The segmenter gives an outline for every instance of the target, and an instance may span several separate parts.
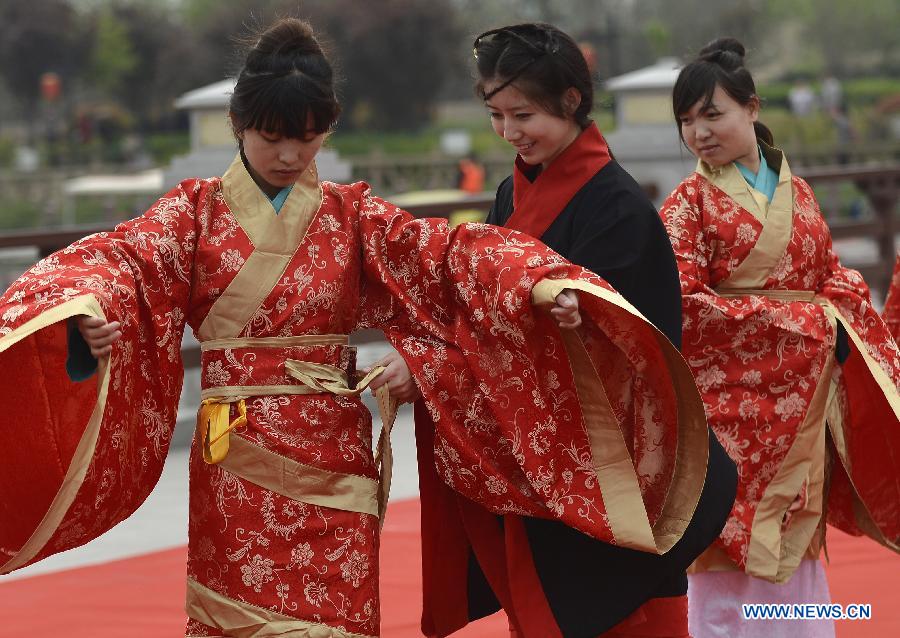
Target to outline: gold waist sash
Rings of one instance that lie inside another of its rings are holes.
[[[298,463],[258,447],[243,439],[230,440],[230,432],[247,424],[245,400],[253,396],[319,394],[333,394],[341,396],[359,396],[385,368],[377,365],[351,389],[347,373],[333,365],[288,359],[283,363],[287,376],[298,381],[300,385],[224,386],[205,388],[201,395],[202,400],[198,415],[197,435],[206,463],[220,464],[230,471],[297,500],[383,516],[389,494],[392,464],[390,433],[395,420],[398,404],[390,395],[386,385],[382,385],[375,391],[382,423],[375,459],[380,475],[378,483],[361,476],[336,473]],[[305,335],[300,337],[223,339],[202,344],[203,350],[244,347],[265,348],[280,348],[288,346],[347,345],[347,335]],[[239,454],[229,461],[229,450],[232,444],[239,442]],[[237,405],[238,417],[230,420],[231,404]],[[266,467],[273,465],[280,466],[273,476]],[[331,498],[331,491],[338,492],[346,498]]]

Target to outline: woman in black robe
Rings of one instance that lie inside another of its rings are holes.
[[[588,118],[593,106],[592,79],[583,55],[571,38],[549,24],[522,24],[489,31],[474,40],[478,74],[476,90],[485,103],[495,131],[518,149],[513,175],[502,182],[486,222],[518,229],[537,237],[567,259],[600,275],[679,347],[682,333],[680,284],[674,254],[656,209],[632,177],[615,161],[596,125]],[[736,470],[712,432],[706,481],[695,514],[682,539],[668,553],[657,555],[603,543],[557,522],[527,517],[523,520],[537,577],[562,636],[574,638],[592,638],[599,635],[687,636],[686,568],[720,533],[734,501]],[[500,608],[474,553],[470,552],[467,589],[469,619],[480,617]],[[528,626],[512,630],[528,637]]]
[[[658,555],[598,541],[559,522],[524,516],[497,516],[456,493],[438,479],[434,471],[433,425],[421,401],[415,406],[422,509],[423,582],[423,633],[428,636],[448,636],[469,622],[506,608],[513,637],[524,638],[578,638],[648,636],[683,638],[687,636],[687,568],[719,534],[733,505],[737,480],[735,467],[710,431],[706,480],[695,513],[682,538],[666,553]],[[518,153],[513,175],[502,182],[486,222],[513,228],[537,237],[567,259],[600,275],[679,347],[682,330],[680,282],[672,247],[655,208],[630,175],[614,160],[597,126],[588,118],[593,105],[592,79],[583,55],[571,38],[548,24],[522,24],[485,32],[475,40],[478,75],[476,90],[483,99],[496,133],[516,147]],[[388,368],[377,383],[388,383],[392,393],[410,401],[417,391],[401,358],[395,353],[380,362]]]

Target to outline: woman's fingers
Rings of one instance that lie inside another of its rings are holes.
[[[94,335],[89,339],[87,339],[88,343],[93,347],[98,348],[108,346],[118,340],[121,336],[121,332],[117,330]]]
[[[565,289],[555,298],[556,306],[549,311],[561,328],[568,329],[574,329],[579,327],[582,322],[579,310],[579,303],[576,291],[569,289]]]
[[[107,324],[106,320],[100,317],[86,316],[78,316],[78,322],[79,328],[97,328],[103,326]],[[113,322],[117,324],[119,322]]]
[[[106,355],[110,353],[112,349],[111,345],[99,348],[92,346],[90,349],[91,353],[95,358],[99,358]]]
[[[373,392],[379,388],[387,382],[386,374],[387,373],[383,372],[377,376],[370,382],[369,387]],[[363,371],[363,374],[368,374],[369,369]]]
[[[106,323],[103,319],[92,317],[87,320],[79,322],[79,329],[82,334],[86,338],[102,337],[110,335],[119,330],[121,324],[117,321]]]
[[[371,382],[370,388],[374,391],[386,384],[392,396],[402,402],[410,402],[416,400],[420,395],[419,391],[404,359],[396,351],[392,351],[375,365],[385,366],[385,370]]]
[[[418,388],[411,376],[404,379],[396,377],[388,382],[388,387],[392,396],[401,402],[405,403],[414,401],[421,396]]]
[[[577,310],[578,302],[578,297],[576,291],[569,289],[565,289],[560,293],[558,294],[555,300],[557,305],[564,308],[568,308],[575,307]]]
[[[110,354],[112,344],[122,336],[121,328],[121,323],[117,321],[107,323],[103,318],[83,316],[78,318],[78,325],[79,331],[89,347],[92,355],[96,358]]]

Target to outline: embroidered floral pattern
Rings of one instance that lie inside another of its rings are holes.
[[[407,357],[438,427],[435,438],[436,469],[446,483],[495,512],[555,517],[598,538],[614,542],[591,460],[590,446],[567,357],[549,313],[532,305],[531,288],[544,278],[575,278],[609,289],[601,279],[571,264],[525,235],[482,224],[466,224],[451,230],[443,220],[418,220],[370,194],[364,184],[345,186],[323,183],[323,201],[281,276],[238,336],[265,337],[350,333],[365,327],[380,327]],[[181,381],[179,349],[185,324],[197,330],[255,248],[223,197],[221,179],[188,180],[160,200],[151,211],[111,232],[91,236],[41,261],[9,290],[0,305],[0,334],[7,334],[43,311],[87,293],[95,294],[108,317],[122,321],[123,339],[114,346],[110,369],[110,398],[101,427],[101,446],[80,493],[46,551],[61,551],[96,536],[130,514],[146,496],[162,464],[174,424]],[[196,446],[191,457],[189,577],[231,600],[356,633],[378,635],[378,521],[370,515],[293,500],[204,462]],[[658,519],[675,471],[678,403],[655,332],[640,319],[586,297],[584,307],[598,331],[590,352],[634,460],[642,495],[651,521]],[[229,434],[302,465],[375,480],[370,413],[359,398],[323,394],[248,397],[247,424]],[[322,363],[353,373],[353,349],[341,346],[289,347],[278,351],[237,346],[203,351],[201,377],[204,387],[290,384],[283,361],[293,359]],[[75,389],[83,394],[81,422],[87,422],[97,387],[88,383]],[[57,347],[65,341],[65,325],[54,325],[38,333]],[[192,631],[209,632],[202,624],[191,620]]]
[[[820,303],[802,301],[783,302],[757,294],[725,299],[716,292],[751,254],[762,233],[762,223],[717,186],[696,172],[682,183],[664,203],[661,213],[678,260],[683,296],[684,328],[683,353],[691,366],[703,397],[710,424],[730,457],[737,462],[740,478],[737,499],[729,520],[718,542],[738,565],[744,567],[757,509],[803,427],[824,428],[822,420],[805,424],[828,355],[834,349],[835,333]],[[788,247],[774,263],[762,289],[810,291],[831,301],[867,346],[867,351],[895,383],[900,377],[900,360],[896,346],[870,305],[869,290],[857,272],[842,267],[832,249],[830,234],[809,186],[796,176],[791,183],[794,206]],[[852,463],[859,495],[846,483],[832,484],[826,506],[830,522],[852,533],[861,533],[854,521],[854,500],[861,499],[875,519],[886,521],[900,513],[895,491],[881,494],[860,473],[873,462]],[[883,471],[894,476],[900,469],[887,450],[877,450]],[[856,454],[875,455],[871,441],[856,436]],[[897,538],[900,528],[897,517],[882,530],[890,538]],[[891,450],[900,449],[896,436],[878,439]],[[834,480],[846,475],[840,462],[835,460]],[[845,429],[853,416],[841,403]],[[810,539],[791,541],[801,553]],[[864,367],[855,367],[858,379],[867,374]],[[883,415],[883,428],[893,416]]]

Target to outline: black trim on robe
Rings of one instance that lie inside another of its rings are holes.
[[[593,638],[614,626],[650,598],[685,595],[687,588],[686,568],[716,539],[728,518],[735,496],[737,481],[736,468],[710,430],[710,454],[706,480],[695,515],[681,540],[668,552],[661,556],[603,543],[557,521],[523,517],[536,569],[551,609],[565,638]],[[614,160],[599,171],[573,198],[540,239],[565,258],[600,275],[652,322],[679,348],[681,343],[682,315],[680,286],[675,256],[659,215],[633,178]],[[468,585],[469,617],[473,620],[495,612],[500,608],[474,556],[470,552]],[[502,226],[513,212],[513,182],[511,176],[499,185],[496,198],[486,222]]]

